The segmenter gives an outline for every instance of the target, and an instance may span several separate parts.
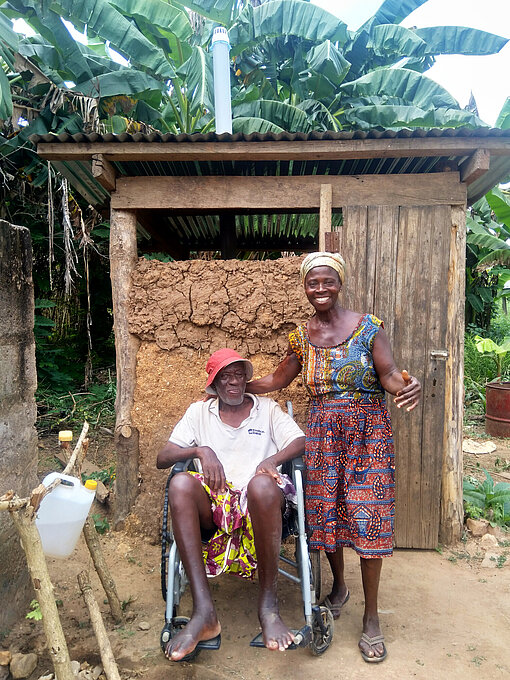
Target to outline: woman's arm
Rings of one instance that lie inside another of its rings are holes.
[[[409,382],[405,381],[401,373],[396,367],[388,338],[383,328],[380,328],[375,337],[372,353],[375,370],[384,389],[388,392],[396,396],[394,401],[398,408],[406,407],[407,411],[413,410],[418,404],[421,394],[421,386],[418,380],[414,377],[410,375]]]
[[[279,390],[286,387],[298,376],[301,371],[301,365],[290,344],[286,356],[278,366],[273,373],[267,375],[259,379],[253,380],[246,385],[246,392],[254,394],[262,394]]]

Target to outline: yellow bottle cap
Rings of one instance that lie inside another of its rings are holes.
[[[73,437],[72,431],[59,431],[59,441],[64,442],[68,442],[72,441]]]
[[[90,490],[96,490],[97,488],[97,481],[92,479],[87,479],[89,480],[86,480],[84,485],[85,487],[86,488]]]

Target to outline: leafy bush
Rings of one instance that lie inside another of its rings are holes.
[[[483,482],[471,476],[465,477],[463,483],[463,492],[464,508],[466,517],[471,517],[477,519],[481,518],[489,520],[491,524],[503,526],[507,525],[510,526],[510,483],[499,482],[495,484],[493,478],[487,470],[483,469],[486,478]]]

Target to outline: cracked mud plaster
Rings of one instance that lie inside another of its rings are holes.
[[[192,261],[165,263],[140,259],[133,276],[133,287],[128,310],[130,331],[141,339],[141,344],[137,356],[137,374],[132,424],[140,431],[140,472],[142,481],[139,496],[126,527],[143,533],[158,541],[164,485],[168,472],[155,470],[155,461],[157,453],[190,403],[203,397],[206,378],[205,365],[210,353],[223,347],[231,347],[253,362],[255,376],[264,375],[274,369],[285,355],[288,344],[288,333],[298,324],[310,317],[313,311],[306,299],[299,277],[300,257],[290,257],[272,261]],[[306,421],[306,396],[299,377],[288,389],[272,395],[283,407],[287,399],[292,399],[297,421],[303,428]]]

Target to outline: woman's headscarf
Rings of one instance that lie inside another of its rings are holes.
[[[301,264],[300,273],[302,283],[304,283],[306,276],[312,268],[323,266],[327,266],[333,268],[338,273],[342,286],[345,278],[345,262],[339,253],[321,252],[316,252],[308,254]]]

